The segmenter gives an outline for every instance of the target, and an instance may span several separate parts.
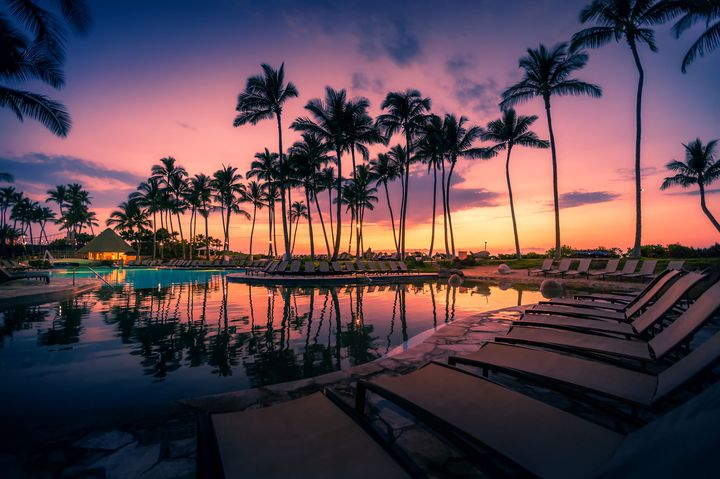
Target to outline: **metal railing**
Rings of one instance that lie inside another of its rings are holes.
[[[85,266],[90,271],[95,274],[94,275],[108,286],[112,287],[112,284],[111,284],[106,280],[96,271],[91,267],[86,265]],[[73,281],[73,285],[75,285],[75,274],[78,268],[76,267],[72,269],[73,273],[72,275]]]

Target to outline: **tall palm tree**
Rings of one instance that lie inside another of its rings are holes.
[[[363,231],[365,209],[374,210],[374,203],[377,203],[378,199],[376,195],[377,188],[372,186],[374,177],[367,165],[358,165],[353,179],[349,181],[346,190],[352,192],[350,201],[354,201],[354,208],[357,225],[356,232],[356,257],[359,258],[364,250]]]
[[[687,144],[683,144],[685,151],[685,162],[674,160],[666,165],[668,169],[677,173],[673,176],[665,178],[660,188],[662,190],[675,186],[687,188],[697,183],[700,193],[700,202],[702,210],[716,229],[720,232],[720,224],[711,213],[707,207],[705,199],[705,187],[720,177],[720,160],[714,154],[719,140],[711,140],[704,146],[699,138]]]
[[[328,212],[330,236],[330,244],[334,246],[335,240],[335,235],[333,227],[333,223],[332,206],[333,202],[332,195],[332,191],[335,184],[335,174],[334,169],[331,165],[320,170],[317,174],[315,181],[316,192],[327,191],[328,197]],[[316,204],[319,210],[319,204],[316,197]],[[324,230],[326,244],[327,242],[327,235]]]
[[[555,214],[555,257],[560,258],[561,251],[560,232],[559,201],[557,178],[557,155],[551,115],[551,96],[575,96],[586,95],[597,98],[603,94],[599,86],[571,78],[573,73],[581,69],[587,64],[588,56],[584,52],[576,51],[569,52],[565,43],[561,43],[549,49],[542,44],[536,49],[527,49],[527,55],[519,60],[519,67],[524,70],[523,78],[517,83],[506,89],[502,94],[501,108],[505,109],[530,100],[536,97],[542,98],[546,113],[552,157],[554,210]]]
[[[702,22],[706,25],[705,30],[692,45],[684,57],[682,63],[681,70],[685,74],[690,64],[694,62],[697,57],[702,57],[720,47],[720,3],[716,0],[686,0],[682,1],[672,0],[665,0],[658,3],[659,7],[664,7],[669,17],[679,13],[683,14],[673,26],[672,31],[675,37],[678,38],[696,23]]]
[[[266,191],[266,202],[268,205],[269,216],[268,214],[269,238],[269,246],[268,255],[278,257],[277,244],[277,232],[275,214],[275,205],[280,199],[280,193],[279,188],[275,182],[271,183],[265,183]]]
[[[390,199],[388,187],[388,182],[394,181],[400,177],[401,173],[401,168],[393,158],[389,155],[384,153],[379,153],[376,158],[370,162],[369,166],[377,187],[377,185],[382,184],[384,188],[386,200],[390,216],[394,243],[396,253],[399,258],[400,252],[400,248],[396,232],[394,217],[392,206]]]
[[[13,85],[20,82],[38,80],[56,89],[61,89],[65,82],[62,66],[65,59],[65,51],[66,23],[75,33],[83,34],[90,30],[91,20],[89,7],[84,0],[60,0],[54,1],[65,23],[58,20],[57,14],[30,0],[14,0],[9,4],[9,12],[25,29],[33,34],[34,38],[30,40],[11,23],[8,16],[0,16],[0,80]],[[71,127],[70,116],[63,105],[41,94],[0,85],[0,107],[10,109],[22,123],[26,116],[35,119],[57,136],[66,137]]]
[[[136,251],[139,256],[140,250],[140,240],[143,229],[150,226],[149,216],[147,211],[141,207],[138,201],[131,200],[120,203],[117,209],[111,212],[106,222],[107,226],[111,226],[115,229],[126,239],[134,243]]]
[[[175,157],[165,157],[160,160],[160,164],[153,165],[151,169],[152,175],[158,179],[168,190],[168,195],[170,212],[176,214],[181,241],[180,245],[182,258],[185,258],[184,238],[182,226],[181,215],[186,209],[186,205],[184,201],[185,194],[187,190],[187,172],[184,167],[177,165]]]
[[[521,255],[510,176],[510,159],[512,150],[515,145],[536,148],[549,148],[549,141],[541,140],[530,128],[538,118],[535,114],[531,116],[517,115],[513,108],[508,108],[502,112],[502,117],[489,122],[482,136],[482,140],[497,143],[492,148],[497,151],[506,150],[506,179],[507,183],[517,258],[521,259]]]
[[[445,231],[447,235],[445,191],[444,162],[445,158],[445,137],[442,120],[438,115],[430,115],[424,130],[423,137],[418,146],[418,150],[417,154],[428,167],[428,174],[432,169],[433,175],[433,199],[432,216],[431,237],[430,246],[428,252],[429,257],[433,255],[435,235],[436,219],[437,191],[437,173],[440,168],[443,172],[442,187],[443,209],[443,216],[445,223]],[[449,252],[446,240],[446,253],[450,253]]]
[[[223,165],[221,169],[216,171],[213,175],[212,186],[216,193],[216,197],[220,204],[221,212],[223,221],[224,241],[224,250],[229,252],[229,236],[231,213],[240,211],[238,207],[239,201],[238,195],[243,194],[244,186],[241,182],[243,176],[237,173],[237,168]]]
[[[47,207],[38,207],[37,214],[36,218],[39,224],[41,229],[40,234],[40,239],[42,242],[42,237],[44,234],[46,243],[49,244],[49,239],[46,231],[45,226],[48,221],[55,221],[56,215],[54,211]]]
[[[298,96],[298,90],[292,82],[285,83],[284,68],[284,63],[276,70],[266,64],[262,64],[263,75],[258,75],[248,78],[245,89],[238,97],[236,109],[238,113],[234,121],[235,128],[249,123],[254,125],[261,121],[275,117],[277,123],[278,137],[278,152],[280,166],[284,164],[282,137],[282,111],[284,103],[289,99]],[[280,186],[282,213],[282,220],[286,260],[290,257],[290,238],[287,221],[287,215],[285,199],[286,193],[284,187]]]
[[[153,243],[153,249],[152,258],[155,259],[157,254],[157,213],[162,211],[162,207],[165,199],[166,191],[161,187],[159,178],[151,177],[147,181],[139,183],[137,191],[130,194],[129,199],[138,201],[141,206],[146,209],[148,213],[152,215]]]
[[[303,132],[311,133],[323,141],[329,150],[334,150],[336,154],[337,174],[335,179],[336,197],[341,198],[343,181],[342,170],[342,153],[349,150],[348,137],[348,132],[354,108],[354,101],[347,101],[347,95],[344,89],[338,91],[327,86],[325,99],[312,99],[304,106],[311,114],[313,119],[306,117],[297,118],[291,125],[293,129]],[[341,202],[337,202],[336,211],[336,228],[332,259],[336,260],[339,253],[342,219],[341,216]]]
[[[3,227],[7,225],[7,221],[6,214],[19,199],[19,192],[16,191],[15,187],[9,186],[7,187],[0,188],[0,227]]]
[[[249,203],[251,203],[253,207],[251,232],[250,236],[249,251],[250,260],[253,260],[253,241],[257,210],[262,209],[266,204],[266,186],[255,181],[249,181],[246,187],[246,198]]]
[[[376,122],[380,130],[384,135],[388,144],[391,136],[397,133],[403,133],[405,140],[406,162],[403,166],[404,178],[400,219],[400,239],[401,259],[405,258],[407,202],[409,187],[409,174],[410,166],[413,161],[412,150],[415,139],[422,131],[427,121],[427,116],[431,107],[431,98],[423,98],[419,90],[409,89],[403,92],[389,92],[381,105],[381,109],[388,111],[377,117]]]
[[[69,199],[66,185],[57,185],[55,188],[47,191],[48,197],[45,201],[46,203],[53,202],[57,204],[59,208],[60,216],[62,219],[64,216],[64,205]]]
[[[192,246],[197,235],[197,213],[201,214],[204,218],[205,222],[205,238],[206,258],[209,259],[209,242],[208,219],[213,194],[212,179],[204,174],[200,173],[195,175],[190,181],[187,196],[192,209],[190,239],[190,258],[192,258]]]
[[[301,218],[309,218],[309,210],[305,203],[300,201],[296,201],[291,205],[290,212],[290,217],[295,223],[294,233],[291,248],[291,254],[294,250],[297,233],[298,225]]]
[[[259,152],[254,155],[255,160],[252,161],[250,169],[246,173],[246,178],[256,178],[263,182],[266,189],[268,210],[269,232],[269,255],[273,255],[274,236],[275,226],[275,206],[277,198],[280,194],[278,180],[279,182],[279,167],[278,160],[279,156],[275,153],[271,153],[266,147],[262,152]],[[277,256],[277,246],[275,243],[275,253]]]
[[[451,194],[452,176],[458,159],[462,158],[487,160],[497,155],[496,151],[492,149],[483,147],[480,148],[472,146],[474,142],[481,138],[483,131],[480,127],[476,126],[465,127],[468,119],[462,115],[459,119],[454,114],[446,114],[443,123],[443,130],[445,134],[444,146],[447,160],[450,165],[446,186],[446,204],[448,223],[448,227],[450,232],[451,252],[453,258],[456,256],[455,251],[454,232],[452,222],[451,207],[450,198]]]
[[[614,40],[628,42],[638,74],[636,98],[635,182],[636,210],[636,224],[634,245],[631,255],[636,258],[640,256],[642,230],[641,165],[642,111],[642,100],[644,80],[644,71],[637,47],[645,43],[652,52],[657,51],[654,32],[649,26],[664,23],[668,18],[664,8],[658,8],[654,0],[595,0],[581,11],[579,20],[583,23],[594,22],[594,26],[582,30],[573,35],[571,49],[585,48],[597,48],[603,46]]]

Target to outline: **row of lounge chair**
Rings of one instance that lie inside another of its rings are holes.
[[[332,389],[266,408],[201,416],[199,432],[199,471],[201,477],[422,477],[424,473],[399,449],[377,433],[366,414],[369,393],[407,411],[435,433],[464,452],[486,472],[545,477],[673,477],[706,474],[719,462],[714,451],[720,432],[720,382],[706,373],[720,362],[720,331],[687,353],[688,341],[720,312],[720,281],[706,287],[707,275],[670,270],[662,273],[636,295],[581,294],[572,299],[554,300],[526,311],[505,336],[499,336],[470,355],[449,357],[448,363],[432,362],[409,374],[357,381],[354,409]],[[569,401],[601,406],[627,428],[611,428],[508,387],[513,382],[537,384]],[[698,382],[716,382],[690,400],[677,402],[696,392]],[[702,287],[702,291],[691,303],[687,297]],[[495,381],[495,374],[502,374],[503,383]]]
[[[249,271],[250,274],[256,274],[260,273],[268,275],[287,274],[325,275],[350,274],[362,274],[366,273],[381,274],[415,274],[415,272],[409,269],[406,263],[402,261],[390,261],[386,262],[382,261],[334,261],[330,262],[324,261],[319,261],[316,268],[315,262],[311,261],[302,262],[298,260],[289,261],[273,260],[265,267],[256,271]]]
[[[14,260],[10,259],[0,259],[0,266],[8,270],[26,270],[31,268],[21,264]]]
[[[10,271],[4,267],[0,267],[0,283],[4,283],[17,280],[34,279],[42,281],[49,284],[50,280],[50,276],[47,272],[35,271]]]
[[[635,279],[644,280],[656,277],[657,260],[645,260],[642,264],[639,271],[637,269],[639,260],[630,259],[625,262],[622,269],[618,271],[620,259],[612,259],[608,260],[604,268],[595,270],[590,270],[592,259],[589,258],[579,259],[566,258],[559,261],[557,267],[554,267],[554,259],[548,259],[544,260],[540,268],[532,269],[528,269],[528,275],[535,275],[568,277],[583,276],[587,278],[614,279]],[[684,261],[670,261],[667,266],[667,270],[679,270],[683,268]],[[572,264],[576,261],[579,263],[576,269],[570,269]]]
[[[148,259],[129,262],[125,266],[134,267],[164,267],[187,268],[206,268],[210,267],[215,268],[228,267],[228,268],[251,267],[258,267],[268,262],[265,260],[244,260],[239,258],[223,259],[212,260],[184,260],[180,259],[164,260],[152,260]]]

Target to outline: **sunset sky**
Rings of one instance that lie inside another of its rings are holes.
[[[300,97],[289,101],[284,111],[285,126],[303,113],[306,101],[323,96],[325,86],[348,89],[348,95],[369,97],[373,116],[388,91],[416,88],[432,99],[433,113],[466,115],[472,124],[484,126],[498,116],[499,92],[521,76],[516,63],[528,47],[567,41],[580,27],[577,14],[587,1],[417,1],[413,2],[253,1],[234,0],[182,1],[107,0],[92,3],[94,26],[90,35],[69,40],[65,90],[57,92],[38,84],[31,87],[65,103],[73,116],[73,129],[67,139],[57,138],[30,119],[21,125],[9,110],[0,110],[0,170],[15,174],[17,188],[42,201],[45,190],[58,183],[80,182],[90,191],[101,220],[141,182],[162,156],[173,156],[191,173],[211,173],[225,163],[247,172],[255,151],[278,149],[274,122],[236,128],[232,126],[237,95],[263,62],[276,66],[285,61],[287,78],[296,84]],[[558,149],[562,242],[576,247],[631,246],[634,233],[634,101],[637,77],[629,49],[621,43],[590,52],[590,63],[576,77],[603,86],[603,98],[554,98],[553,119]],[[704,141],[720,137],[720,53],[697,60],[684,75],[680,70],[681,57],[700,31],[697,27],[675,41],[668,25],[657,29],[658,52],[640,51],[646,71],[643,156],[644,178],[644,244],[677,242],[702,247],[718,241],[717,233],[701,211],[695,191],[658,191],[668,160],[684,159],[682,144],[699,137]],[[514,247],[502,156],[488,161],[460,161],[452,197],[457,249],[481,250],[486,240],[491,252],[508,252]],[[554,244],[550,151],[519,148],[513,152],[511,168],[522,251],[544,251]],[[428,248],[431,222],[432,178],[420,166],[410,180],[408,250]],[[366,214],[366,244],[375,250],[393,248],[387,209],[382,195],[375,211]],[[232,224],[231,249],[247,251],[250,222],[238,219]],[[520,113],[540,116],[533,129],[544,139],[548,134],[541,100],[517,107]],[[266,217],[260,213],[256,235],[255,251],[266,249]],[[709,208],[720,216],[720,188],[708,195]],[[300,136],[286,127],[284,142],[288,146]],[[297,241],[301,251],[308,247],[304,224]],[[211,234],[221,237],[219,213]],[[399,209],[398,184],[391,192]]]

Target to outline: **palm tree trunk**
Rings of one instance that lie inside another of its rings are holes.
[[[155,210],[154,212],[153,210],[153,250],[152,259],[155,260],[156,258],[156,253],[157,235],[156,214]]]
[[[209,241],[209,231],[208,222],[209,212],[206,210],[205,214],[202,216],[204,216],[205,224],[205,236],[206,256],[206,260],[208,260],[208,262],[210,258]]]
[[[451,253],[453,260],[456,256],[456,253],[454,239],[454,232],[452,222],[450,201],[451,185],[451,181],[454,168],[456,164],[456,160],[453,160],[448,174],[447,182],[446,186],[447,190],[446,195],[446,206],[447,210],[448,226],[450,234],[451,246]]]
[[[638,72],[638,83],[636,101],[636,134],[635,157],[636,217],[636,227],[634,245],[631,257],[635,258],[639,258],[641,254],[641,233],[642,229],[641,212],[642,195],[641,180],[641,130],[642,128],[641,119],[642,96],[644,80],[644,71],[640,61],[639,55],[634,41],[630,41],[630,45],[633,56]]]
[[[351,213],[350,233],[348,236],[349,236],[348,249],[348,254],[352,253],[351,252],[351,248],[353,235],[352,230],[354,223],[355,218],[355,214],[353,210]]]
[[[296,240],[297,232],[297,227],[299,223],[299,217],[300,219],[299,215],[298,217],[295,221],[294,229],[294,233],[292,241],[291,250],[291,254],[294,253],[294,249]]]
[[[290,240],[287,217],[286,197],[285,186],[281,180],[280,185],[281,200],[282,204],[281,208],[284,244],[285,248],[285,259],[290,260]],[[283,171],[284,159],[282,140],[281,113],[276,113],[278,133],[278,142],[280,170]]]
[[[255,226],[257,206],[254,203],[253,208],[252,222],[249,249],[249,253],[250,259],[252,262],[253,258],[253,253],[252,255],[253,247],[253,239]]]
[[[386,195],[386,199],[391,219],[391,223],[395,248],[399,257],[400,253],[399,244],[395,229],[395,225],[393,212],[392,207],[390,200],[388,188],[386,179],[383,182],[384,188]]]
[[[272,226],[273,220],[273,210],[274,206],[272,201],[268,201],[268,248],[269,246],[268,252],[268,256],[273,257],[273,230]]]
[[[428,256],[431,257],[433,252],[435,235],[436,213],[436,197],[437,175],[437,170],[434,165],[432,165],[433,171],[433,198],[432,217],[431,236],[431,240],[429,249]]]
[[[517,259],[521,259],[521,254],[520,250],[518,233],[517,228],[511,184],[509,167],[511,154],[512,145],[509,145],[507,149],[506,170],[506,178],[508,189],[511,212],[516,251],[516,255]]]
[[[229,233],[230,221],[231,213],[232,209],[230,204],[228,204],[228,207],[226,219],[226,231],[225,246],[225,250],[229,252],[230,251],[229,238]]]
[[[341,232],[341,222],[342,224],[341,211],[342,203],[340,200],[342,197],[342,168],[341,153],[340,149],[336,149],[337,163],[338,172],[337,170],[336,189],[337,200],[336,213],[336,229],[334,249],[332,260],[336,260],[340,250]]]
[[[189,226],[189,255],[188,259],[193,259],[193,243],[194,233],[193,235],[195,220],[195,208],[194,206],[191,210],[191,214]]]
[[[555,259],[560,259],[561,255],[560,223],[559,208],[559,200],[557,174],[557,159],[554,135],[552,125],[550,99],[547,95],[544,100],[549,132],[550,142],[551,146],[552,162],[553,190],[555,225],[555,251],[554,255]]]
[[[441,165],[441,170],[442,174],[441,183],[443,210],[444,232],[445,253],[448,257],[450,253],[448,238],[447,211],[446,185],[446,181],[445,166],[444,158],[442,158]]]
[[[406,158],[405,179],[405,186],[403,194],[403,210],[401,222],[402,233],[401,236],[401,260],[405,260],[406,244],[406,226],[407,206],[409,186],[409,171],[411,163],[411,143],[410,134],[406,132]]]
[[[311,261],[315,259],[314,241],[312,225],[312,219],[310,203],[310,197],[309,192],[307,187],[305,187],[305,191],[306,203],[308,206],[307,211],[308,229],[310,244],[310,253]]]
[[[331,242],[334,246],[335,240],[335,234],[333,225],[332,202],[332,189],[333,188],[329,187],[327,188],[328,194],[328,198],[329,218],[331,238]]]
[[[700,190],[701,208],[710,221],[720,233],[720,224],[711,213],[707,207],[705,201],[704,178],[700,177],[698,182]]]
[[[320,208],[316,190],[313,190],[313,195],[321,225],[323,231],[323,235],[327,250],[327,258],[329,259],[331,256],[331,250],[327,235],[323,217],[322,212]]]

